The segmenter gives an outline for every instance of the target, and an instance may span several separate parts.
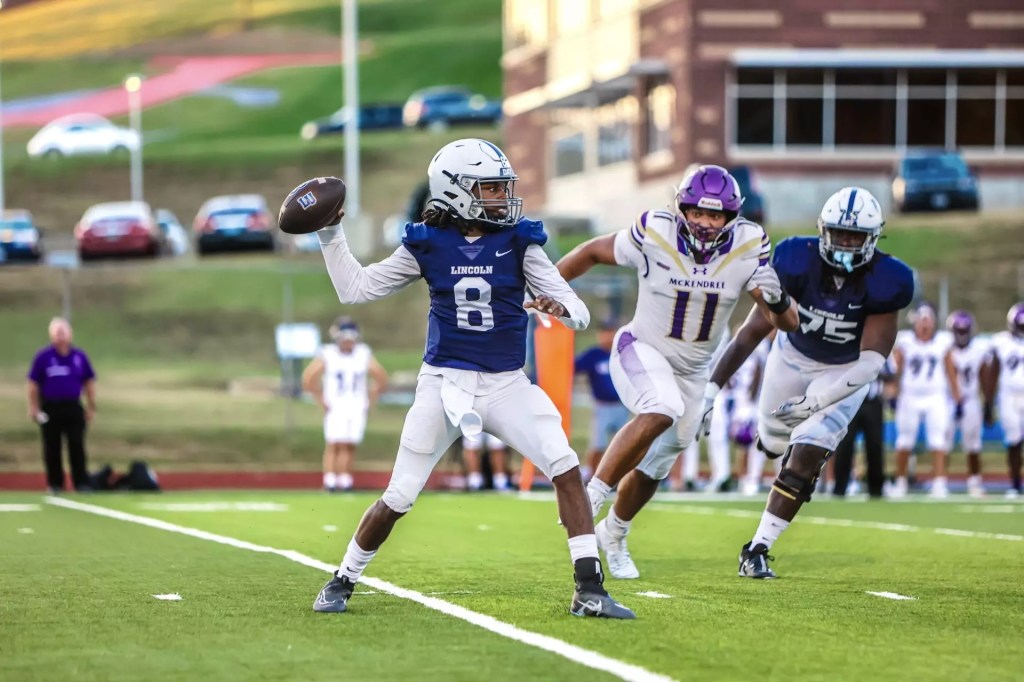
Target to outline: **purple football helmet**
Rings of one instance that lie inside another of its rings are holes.
[[[1024,302],[1019,302],[1011,307],[1007,315],[1007,325],[1010,332],[1015,336],[1020,337],[1024,337]]]
[[[968,311],[962,310],[957,310],[950,313],[946,320],[946,327],[948,331],[952,333],[956,345],[961,348],[966,347],[970,342],[974,334],[975,328],[975,319]]]
[[[742,206],[743,198],[738,184],[725,168],[715,165],[702,165],[684,177],[677,190],[676,199],[677,210],[681,218],[681,233],[694,252],[703,257],[708,257],[727,242]],[[726,215],[726,224],[720,228],[702,226],[688,221],[684,212],[689,208],[698,208],[719,211]]]

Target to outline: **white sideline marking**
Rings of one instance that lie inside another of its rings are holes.
[[[143,509],[158,511],[185,512],[209,512],[232,511],[277,512],[284,512],[289,510],[289,505],[269,502],[204,502],[202,503],[144,503],[138,506]]]
[[[1024,512],[1024,506],[1007,504],[999,504],[995,505],[963,505],[958,510],[964,513],[1011,513]]]
[[[169,593],[167,594],[156,594],[152,595],[155,599],[166,601],[178,601],[182,600],[182,596],[177,593]]]
[[[654,591],[644,591],[635,593],[639,596],[643,596],[651,598],[663,599],[667,599],[671,598],[671,595],[666,594]]]
[[[917,600],[916,597],[901,595],[897,593],[882,591],[883,592],[866,591],[867,594],[893,600]]]
[[[9,504],[0,504],[0,512],[34,512],[42,510],[39,504],[17,504],[11,503]]]
[[[327,532],[334,532],[338,530],[338,527],[335,525],[325,525],[321,528]]]
[[[509,639],[550,652],[586,667],[610,674],[628,682],[674,682],[673,678],[604,655],[549,636],[525,630],[487,615],[375,578],[363,576],[360,583],[382,592],[418,603],[426,607],[462,620]],[[259,553],[278,555],[302,565],[330,573],[335,571],[336,565],[326,563],[292,550],[278,549],[167,522],[161,520],[61,498],[47,496],[43,499],[51,505],[125,521]]]
[[[799,515],[798,520],[802,523],[808,523],[816,525],[834,526],[883,530],[898,532],[922,532],[943,535],[1019,542],[1024,541],[1024,536],[1011,534],[943,528],[933,528],[901,524]],[[722,515],[739,518],[760,519],[763,512],[736,509],[655,503],[647,506],[654,510],[701,515]]]
[[[490,526],[481,524],[482,525],[478,525],[478,530],[481,531],[488,531],[492,528]]]
[[[35,532],[32,528],[24,527],[23,528],[19,528],[18,527],[17,532],[21,534],[31,534]]]

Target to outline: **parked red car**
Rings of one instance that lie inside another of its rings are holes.
[[[150,207],[146,202],[129,202],[99,203],[87,209],[74,231],[80,259],[87,260],[101,257],[124,256],[133,255],[155,257],[166,250],[166,242]]]

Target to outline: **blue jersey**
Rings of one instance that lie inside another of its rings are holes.
[[[893,312],[907,307],[912,300],[914,289],[914,272],[904,263],[892,256],[876,250],[871,262],[845,276],[824,262],[819,253],[818,239],[811,237],[791,237],[778,244],[773,257],[773,265],[783,286],[798,305],[800,326],[797,331],[788,333],[788,339],[796,349],[809,358],[825,364],[844,364],[858,359],[865,320],[869,315]]]
[[[592,395],[595,401],[604,402],[619,402],[619,397],[612,381],[609,368],[610,352],[600,347],[596,346],[588,349],[575,358],[575,373],[587,373]]]
[[[541,222],[523,219],[513,228],[468,239],[453,228],[438,229],[418,222],[407,226],[402,243],[418,262],[423,277],[428,285],[431,299],[424,359],[426,363],[434,366],[488,372],[501,372],[521,369],[525,363],[527,332],[527,314],[523,306],[526,286],[523,264],[527,247],[532,244],[543,245],[547,238]]]

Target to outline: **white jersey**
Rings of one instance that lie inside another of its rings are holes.
[[[923,341],[917,338],[913,331],[904,331],[897,334],[896,345],[903,357],[902,370],[900,380],[900,394],[910,396],[935,396],[945,399],[948,394],[948,382],[945,366],[945,355],[951,345],[951,336],[945,332],[936,333],[930,341]]]
[[[1007,331],[1003,331],[995,335],[992,340],[992,353],[999,361],[999,388],[1001,393],[1009,392],[1018,395],[1024,395],[1024,338],[1016,337]]]
[[[721,338],[727,329],[732,311],[749,286],[749,280],[757,268],[767,266],[770,250],[770,242],[762,227],[741,218],[734,225],[729,242],[715,253],[708,263],[700,263],[694,258],[689,246],[679,235],[678,217],[668,211],[649,211],[641,214],[631,227],[616,234],[614,245],[616,263],[638,269],[639,292],[635,315],[629,326],[632,335],[664,356],[674,371],[683,374],[697,374],[707,370]]]
[[[330,409],[343,408],[347,410],[364,409],[368,406],[368,373],[372,352],[366,344],[356,344],[351,353],[343,353],[337,345],[332,343],[322,346],[318,354],[324,365],[322,385],[324,402]]]
[[[977,338],[973,338],[966,347],[960,348],[954,344],[951,348],[951,359],[956,370],[958,386],[963,400],[979,400],[980,383],[979,378],[982,368],[990,356],[991,348],[987,341]]]
[[[757,378],[758,372],[763,366],[767,358],[771,345],[769,340],[765,338],[755,349],[735,373],[728,383],[727,388],[731,393],[735,400],[751,402],[756,400],[760,386],[752,386]]]

